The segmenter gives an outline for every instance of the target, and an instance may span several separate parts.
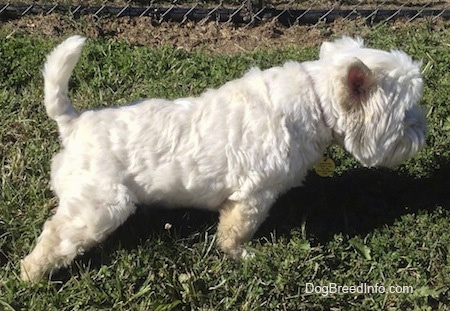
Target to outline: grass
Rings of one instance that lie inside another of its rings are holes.
[[[320,178],[311,171],[304,187],[293,190],[278,200],[269,217],[248,247],[254,250],[256,258],[245,262],[232,262],[215,249],[216,214],[192,210],[165,211],[141,209],[103,244],[77,259],[71,267],[34,286],[29,286],[18,279],[18,262],[30,249],[56,202],[48,186],[50,158],[59,149],[56,125],[46,117],[42,102],[42,81],[40,70],[45,56],[57,42],[44,37],[17,34],[7,37],[0,27],[0,135],[1,179],[0,204],[0,310],[330,310],[376,310],[445,309],[450,303],[450,237],[449,224],[450,120],[450,72],[449,32],[438,25],[424,22],[413,27],[397,30],[385,25],[373,29],[368,44],[385,49],[399,47],[423,61],[426,84],[422,104],[428,111],[429,130],[426,148],[416,157],[395,170],[362,168],[340,148],[333,147],[328,151],[338,165],[334,178]],[[71,98],[79,109],[123,104],[132,99],[145,96],[170,98],[197,94],[207,87],[214,87],[241,75],[252,65],[267,67],[279,64],[288,59],[305,60],[314,58],[318,50],[289,47],[275,51],[266,50],[230,56],[130,45],[110,40],[93,40],[88,43],[71,82]],[[413,286],[413,294],[307,294],[305,283],[349,285],[369,284]],[[173,226],[164,230],[167,223]]]

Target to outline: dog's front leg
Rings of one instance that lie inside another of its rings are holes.
[[[255,207],[246,202],[240,201],[235,201],[227,200],[220,208],[220,217],[217,234],[219,247],[229,256],[234,259],[243,259],[252,255],[244,248],[243,244],[251,239],[253,235],[267,216],[268,211],[272,202]]]

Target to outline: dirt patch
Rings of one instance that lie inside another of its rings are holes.
[[[259,0],[251,0],[253,6],[259,6],[295,9],[306,9],[310,8],[319,9],[342,9],[395,8],[403,7],[404,8],[434,8],[439,9],[448,8],[450,0],[411,0],[407,1],[397,0],[343,0],[339,1],[335,0],[327,0],[323,1],[313,0],[305,0],[299,1],[287,0],[273,0],[269,1]],[[10,0],[6,3],[13,4],[22,4],[27,3],[48,5],[57,3],[61,5],[67,5],[74,6],[78,5],[99,7],[104,5],[109,6],[123,7],[127,6],[140,7],[170,7],[175,5],[178,7],[191,7],[196,3],[208,7],[222,6],[223,7],[238,7],[247,0],[224,0],[220,1],[212,0],[195,1],[189,0],[178,0],[174,1],[166,0],[161,1],[135,0],[84,0],[80,1],[76,0],[62,0],[50,2],[47,0],[35,0],[31,1],[17,0]]]
[[[54,13],[49,15],[29,16],[2,22],[0,25],[9,36],[20,34],[30,34],[56,38],[65,37],[70,34],[81,34],[93,38],[101,37],[122,40],[134,45],[161,46],[170,46],[190,50],[198,49],[214,53],[224,53],[229,54],[252,51],[262,49],[280,49],[290,45],[317,46],[323,41],[335,35],[352,35],[369,36],[373,28],[360,20],[351,20],[341,19],[329,24],[321,24],[310,26],[301,25],[289,27],[285,27],[274,21],[265,22],[257,26],[241,27],[228,23],[207,22],[203,23],[188,22],[183,24],[171,22],[157,23],[149,17],[100,18],[88,15],[77,18]],[[397,21],[388,24],[395,29],[411,27],[411,23]],[[449,22],[441,22],[448,26]]]

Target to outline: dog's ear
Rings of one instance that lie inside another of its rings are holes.
[[[348,104],[352,106],[355,104],[359,104],[363,103],[370,93],[375,83],[374,73],[360,60],[357,58],[352,58],[347,65],[346,76],[344,80],[347,97],[349,101]]]

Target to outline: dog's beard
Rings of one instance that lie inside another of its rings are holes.
[[[400,114],[391,113],[387,114],[381,110],[378,111],[379,106],[372,102],[370,108],[376,107],[370,111],[367,106],[365,111],[354,112],[354,115],[347,118],[346,130],[343,136],[343,143],[345,148],[363,165],[369,167],[379,166],[388,167],[394,167],[400,164],[404,161],[414,156],[425,144],[425,133],[426,123],[424,113],[419,107],[415,106],[404,113],[402,118]],[[399,106],[404,103],[395,103],[394,107]]]

